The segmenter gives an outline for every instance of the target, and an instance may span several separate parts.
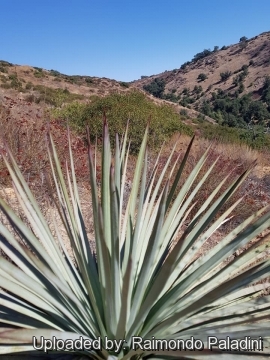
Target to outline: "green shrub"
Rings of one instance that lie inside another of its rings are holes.
[[[50,70],[51,75],[56,77],[61,76],[61,73],[59,71],[55,70],[51,69],[53,70]]]
[[[203,81],[207,79],[208,78],[206,74],[204,73],[200,73],[197,78],[198,81]]]
[[[132,141],[131,150],[136,153],[138,151],[142,138],[144,132],[144,128],[147,122],[150,121],[150,145],[157,148],[162,142],[170,137],[174,133],[179,131],[188,134],[192,134],[192,129],[181,122],[178,114],[168,105],[163,105],[159,106],[148,100],[144,94],[138,91],[132,91],[126,94],[113,94],[103,98],[96,97],[91,99],[92,100],[90,104],[83,105],[75,103],[68,105],[62,109],[54,112],[54,116],[69,120],[71,126],[83,133],[87,124],[91,130],[91,135],[94,139],[96,136],[101,137],[102,133],[102,123],[103,113],[105,112],[113,132],[123,133],[125,129],[127,120],[129,120],[130,136]]]
[[[240,38],[239,42],[242,43],[243,42],[247,42],[248,38],[245,36],[244,36]]]
[[[239,85],[239,89],[233,94],[229,94],[219,89],[218,91],[212,93],[212,99],[207,100],[207,105],[204,101],[200,106],[199,111],[215,119],[220,119],[220,114],[223,119],[222,124],[226,126],[244,128],[246,128],[248,123],[253,119],[258,125],[266,127],[270,118],[270,89],[268,99],[268,88],[267,81],[260,91],[261,95],[261,100],[252,100],[252,94],[239,95],[244,91],[244,86],[241,80],[240,73],[239,76],[234,77],[233,82],[235,86]]]
[[[81,85],[79,84],[81,84],[81,80],[79,76],[70,76],[66,75],[64,78],[66,82],[73,84]]]
[[[186,109],[181,109],[180,111],[180,115],[184,117],[187,117],[188,115],[188,113]]]
[[[267,106],[268,111],[270,114],[270,77],[266,75],[263,86],[261,90],[261,99]]]
[[[42,72],[42,68],[41,71],[36,71],[34,72],[34,76],[37,78],[41,78],[45,77],[45,75],[43,71]]]
[[[0,76],[0,80],[5,83],[8,81],[6,77],[7,76],[1,75]]]
[[[22,91],[22,83],[18,78],[16,74],[10,74],[8,77],[10,81],[10,88],[13,88],[17,90]]]
[[[129,83],[125,82],[119,82],[120,86],[124,87],[125,88],[129,88]]]
[[[59,89],[61,88],[55,89],[51,88],[41,85],[37,85],[33,87],[34,90],[39,92],[40,96],[40,100],[42,100],[46,103],[55,107],[60,107],[65,103],[67,103],[84,98],[84,96],[82,95],[71,93],[66,88],[64,89]]]
[[[197,86],[199,85],[195,85],[193,91],[195,94],[200,94],[201,93],[203,89],[201,85]]]
[[[28,90],[32,89],[33,88],[33,84],[31,82],[27,82],[26,86],[25,84],[25,89]]]
[[[242,93],[243,92],[245,88],[243,83],[241,82],[239,85],[239,90],[238,88],[239,93]]]
[[[11,74],[7,77],[11,80],[17,81],[18,79],[16,74]]]
[[[244,36],[242,37],[241,37],[239,41],[239,45],[241,50],[245,49],[248,43],[248,38]]]
[[[168,93],[163,95],[163,99],[173,102],[178,102],[180,98],[180,96],[176,95],[174,95],[176,94],[172,92],[170,93],[170,92]]]
[[[33,67],[36,71],[41,72],[43,72],[43,69],[39,67]]]
[[[191,64],[191,61],[186,61],[188,62],[183,63],[180,67],[181,70],[185,70],[188,65]]]
[[[0,66],[0,72],[5,73],[7,73],[7,70],[5,66]]]
[[[198,53],[195,55],[194,56],[192,61],[194,62],[198,62],[197,61],[206,57],[210,55],[213,52],[209,49],[204,49],[203,51]]]
[[[18,79],[16,80],[12,80],[10,83],[11,88],[18,89],[16,90],[21,90],[22,88],[22,84]]]
[[[190,89],[186,87],[185,87],[182,92],[183,95],[189,95],[190,91]]]
[[[181,100],[180,102],[179,100],[179,103],[181,106],[188,107],[188,105],[194,103],[195,101],[195,99],[193,97],[189,96],[183,96]]]
[[[165,87],[165,79],[155,78],[150,84],[146,85],[143,86],[143,89],[151,94],[156,97],[161,98],[162,98],[164,93]]]
[[[242,83],[248,74],[248,69],[246,65],[243,65],[243,66],[240,71],[242,71],[242,72],[233,78],[233,84],[236,86],[241,84],[239,83]],[[238,70],[237,72],[239,72]]]
[[[270,136],[262,130],[255,130],[255,133],[247,128],[237,128],[234,126],[228,126],[228,124],[220,126],[214,125],[208,122],[204,122],[203,125],[200,125],[200,130],[202,137],[206,138],[210,140],[216,140],[223,143],[227,143],[244,144],[248,146],[253,149],[270,151]]]
[[[7,67],[12,67],[13,65],[13,64],[3,60],[0,60],[0,66]]]
[[[85,77],[85,82],[88,84],[92,84],[93,83],[93,79],[88,77],[86,79]]]
[[[226,81],[231,75],[231,71],[228,71],[220,73],[221,81]]]

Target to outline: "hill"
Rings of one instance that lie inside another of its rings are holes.
[[[239,44],[227,47],[223,46],[220,50],[216,47],[213,51],[205,50],[195,55],[193,60],[176,69],[130,83],[92,76],[66,75],[52,69],[48,70],[37,67],[12,64],[4,60],[0,61],[0,106],[5,113],[11,109],[13,102],[17,102],[16,112],[13,108],[12,118],[16,121],[21,121],[21,114],[25,108],[28,120],[35,122],[34,111],[29,112],[29,106],[38,106],[48,117],[59,117],[73,119],[77,127],[79,119],[81,129],[85,127],[91,113],[92,120],[102,117],[102,112],[107,109],[109,104],[111,114],[116,114],[122,109],[122,122],[132,115],[136,117],[137,109],[141,109],[140,116],[144,120],[154,113],[159,113],[158,118],[159,123],[166,124],[163,119],[164,114],[172,114],[170,110],[163,111],[163,107],[169,106],[175,114],[169,117],[178,121],[177,129],[183,129],[182,122],[186,126],[185,130],[186,134],[196,133],[205,138],[211,139],[215,138],[227,142],[244,143],[254,148],[261,149],[270,147],[270,137],[265,134],[270,116],[266,101],[270,96],[269,87],[263,90],[266,81],[269,70],[269,41],[270,33],[264,33],[252,39],[241,38]],[[146,100],[134,93],[135,89],[143,94]],[[134,99],[135,108],[130,108],[130,98]],[[249,130],[250,117],[253,121],[253,131]],[[248,81],[253,81],[253,86],[247,86]],[[225,75],[226,79],[221,80],[221,74]],[[147,101],[158,107],[149,106]],[[175,125],[169,126],[170,129],[176,129]],[[237,126],[243,129],[232,129]],[[218,124],[225,126],[219,128]]]
[[[132,85],[138,88],[147,91],[156,97],[172,101],[186,107],[197,110],[213,118],[220,124],[231,126],[245,127],[250,122],[254,125],[259,124],[267,127],[270,120],[270,83],[269,79],[270,71],[270,32],[266,32],[249,39],[242,37],[237,45],[224,46],[219,49],[217,45],[213,51],[206,49],[195,55],[192,60],[183,64],[177,69],[148,77],[144,76],[139,80],[133,82]],[[244,105],[239,99],[244,99]],[[245,111],[249,105],[249,111]]]
[[[129,83],[106,78],[100,78],[92,76],[67,75],[55,70],[48,70],[37,67],[33,67],[26,65],[16,65],[4,60],[0,60],[0,94],[7,96],[10,98],[23,100],[37,103],[42,105],[46,104],[53,107],[59,107],[67,103],[74,101],[78,101],[84,103],[90,102],[97,97],[105,97],[114,93],[123,94],[127,93],[131,90],[137,89],[143,92],[146,98],[157,105],[162,105],[166,104],[172,106],[178,114],[184,107],[168,100],[156,98],[149,94],[132,83]],[[192,110],[187,108],[185,113],[191,118],[196,118],[200,115],[196,110]],[[214,123],[213,119],[206,117],[210,122]]]
[[[57,147],[61,164],[64,170],[67,155],[68,137],[66,126],[67,119],[75,126],[71,128],[71,139],[78,182],[82,188],[87,187],[88,177],[87,150],[83,133],[86,124],[95,125],[91,127],[92,135],[99,135],[103,111],[106,110],[111,129],[117,131],[125,125],[127,117],[131,119],[129,133],[138,146],[145,124],[151,118],[152,123],[150,144],[157,145],[157,150],[163,140],[168,140],[164,148],[165,154],[160,160],[159,170],[163,168],[165,160],[169,155],[177,140],[175,132],[180,131],[182,136],[177,148],[179,156],[190,141],[190,134],[197,134],[190,166],[198,160],[202,152],[209,144],[208,140],[216,139],[236,143],[228,145],[215,142],[213,157],[221,156],[220,167],[213,178],[220,175],[233,164],[237,172],[257,158],[258,166],[250,179],[249,188],[254,190],[249,196],[250,211],[256,209],[268,198],[269,176],[269,152],[252,151],[243,144],[259,149],[270,149],[270,136],[260,138],[256,143],[248,130],[219,126],[218,121],[204,115],[196,110],[202,99],[210,99],[212,95],[207,89],[213,81],[219,82],[215,86],[228,94],[229,90],[224,87],[229,83],[216,81],[208,63],[207,79],[199,82],[203,88],[204,95],[183,107],[183,90],[197,83],[198,74],[205,72],[205,64],[215,58],[228,54],[234,49],[235,54],[225,63],[234,64],[235,58],[244,56],[252,43],[248,40],[241,52],[238,44],[226,49],[196,56],[204,58],[197,59],[177,70],[129,83],[91,76],[69,76],[54,70],[48,70],[37,67],[15,65],[4,60],[0,61],[0,125],[1,129],[0,148],[0,188],[11,188],[11,181],[2,159],[6,152],[3,137],[13,153],[25,177],[41,203],[45,205],[49,192],[46,183],[46,176],[48,167],[46,135],[50,128]],[[263,55],[267,48],[265,45],[254,63],[248,65],[248,73],[244,82],[251,76],[251,70],[257,69],[261,79],[265,79],[268,67],[263,63]],[[163,94],[158,98],[142,89],[156,79],[165,82]],[[127,181],[132,178],[133,165],[131,161]],[[222,59],[217,71],[237,71],[223,68]],[[176,89],[176,82],[184,78],[186,79],[184,84]],[[170,94],[181,97],[177,102]],[[256,40],[262,40],[267,35],[260,35]],[[261,87],[253,88],[259,91],[264,86],[261,80]],[[151,147],[149,162],[153,160]],[[241,209],[239,216],[244,215]],[[252,96],[256,97],[256,90]],[[210,191],[207,187],[206,194]],[[100,158],[98,153],[98,163]]]
[[[105,96],[114,91],[121,92],[125,92],[129,86],[127,83],[109,79],[87,76],[81,76],[75,75],[71,76],[63,74],[55,70],[48,70],[37,67],[33,67],[26,65],[23,66],[10,63],[0,59],[0,87],[4,93],[10,96],[20,94],[20,98],[28,100],[30,95],[35,102],[44,101],[55,106],[51,95],[58,91],[59,93],[70,94],[72,99],[77,99],[84,100],[94,95],[101,96]],[[67,95],[65,100],[69,100]]]

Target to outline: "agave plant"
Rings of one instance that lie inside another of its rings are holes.
[[[228,178],[223,179],[190,220],[190,214],[195,212],[194,202],[198,191],[210,175],[218,159],[210,167],[201,178],[197,177],[210,154],[208,148],[179,189],[179,184],[194,138],[190,143],[182,160],[173,161],[173,149],[162,171],[158,171],[159,154],[149,177],[148,171],[147,128],[137,159],[132,186],[127,205],[124,201],[125,186],[129,156],[128,128],[120,141],[116,134],[114,153],[111,150],[107,124],[105,119],[103,133],[101,195],[96,180],[96,154],[89,141],[89,167],[95,239],[95,251],[91,248],[82,214],[71,150],[69,145],[70,171],[67,175],[66,185],[51,135],[48,146],[50,163],[57,196],[56,204],[74,253],[74,261],[70,258],[60,234],[57,230],[55,239],[36,201],[10,152],[4,160],[10,173],[18,200],[30,225],[26,225],[4,201],[0,200],[1,209],[10,222],[13,232],[0,223],[0,247],[10,260],[0,256],[0,355],[4,358],[3,354],[32,354],[46,356],[48,350],[50,355],[66,354],[94,359],[206,359],[220,356],[231,359],[240,354],[252,358],[256,355],[267,354],[270,332],[269,322],[270,314],[269,296],[264,293],[269,284],[268,279],[270,267],[269,255],[265,251],[267,244],[258,242],[232,261],[226,261],[238,249],[244,246],[270,225],[270,213],[266,207],[248,218],[203,255],[196,256],[207,239],[229,218],[231,213],[242,199],[238,200],[217,218],[220,208],[228,201],[248,175],[249,168],[221,194],[221,190]],[[244,349],[237,349],[240,340],[251,341],[258,341],[250,345],[252,353]],[[179,233],[188,218],[189,223],[186,229]],[[18,241],[18,235],[27,246]]]

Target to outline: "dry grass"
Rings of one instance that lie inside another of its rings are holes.
[[[214,235],[217,239],[231,231],[234,227],[245,219],[254,212],[270,203],[270,187],[269,174],[267,164],[270,154],[265,152],[261,153],[250,149],[246,146],[234,145],[229,145],[218,143],[212,143],[212,145],[208,160],[201,171],[198,179],[193,186],[193,189],[217,157],[220,157],[212,173],[200,190],[196,198],[197,203],[190,217],[192,217],[224,177],[230,172],[229,179],[220,193],[248,167],[257,160],[257,164],[252,170],[243,184],[223,208],[222,212],[230,206],[240,197],[244,197],[242,201],[232,214],[233,218],[220,229],[221,234]],[[179,186],[181,186],[193,168],[210,144],[208,140],[196,138],[191,150],[190,157],[184,170],[184,174]],[[187,148],[190,138],[186,136],[181,136],[177,146],[174,161],[180,153],[180,160],[182,159]],[[160,169],[162,169],[177,140],[176,135],[165,147],[160,162]]]
[[[91,77],[90,82],[85,81],[85,79],[90,79],[88,76],[69,76],[62,74],[56,76],[50,71],[43,69],[37,70],[31,66],[23,65],[24,66],[17,65],[5,67],[5,73],[0,73],[0,88],[2,84],[10,83],[9,76],[16,76],[22,85],[23,93],[19,94],[22,99],[26,99],[30,95],[36,94],[34,90],[25,88],[27,84],[31,84],[32,86],[41,85],[50,88],[67,90],[71,93],[81,95],[85,97],[85,101],[89,101],[89,97],[94,95],[105,96],[115,91],[120,92],[124,92],[128,91],[128,88],[123,87],[118,81],[109,79],[95,77]],[[5,93],[9,96],[14,96],[18,95],[18,90],[12,89],[5,89]]]

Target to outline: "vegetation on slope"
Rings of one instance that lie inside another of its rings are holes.
[[[135,85],[142,88],[149,93],[158,98],[172,101],[190,109],[194,109],[214,119],[222,126],[240,128],[241,138],[251,138],[246,142],[251,143],[259,137],[264,137],[268,130],[270,119],[270,81],[269,77],[270,31],[249,39],[244,36],[240,38],[239,43],[227,47],[223,46],[220,50],[216,45],[213,50],[207,49],[194,55],[192,60],[171,71],[166,71],[160,74],[139,80]]]
[[[261,127],[265,127],[269,126],[270,120],[270,78],[266,77],[262,88],[260,89],[261,101],[253,101],[251,94],[246,94],[239,98],[239,90],[232,94],[229,94],[221,90],[212,93],[212,98],[204,101],[200,107],[201,112],[217,120],[218,123],[222,125],[226,125],[230,127],[235,127],[246,128],[248,124],[251,125],[260,125]],[[241,88],[241,82],[239,86]]]
[[[239,128],[235,127],[230,127],[226,125],[222,126],[215,126],[208,122],[203,120],[203,116],[197,120],[193,120],[194,124],[199,130],[200,133],[203,138],[211,140],[217,140],[221,143],[230,144],[246,145],[252,149],[263,150],[270,151],[270,138],[269,134],[265,133],[261,126],[255,126],[250,129]]]
[[[252,93],[245,94],[240,96],[244,88],[243,81],[243,77],[246,67],[242,72],[233,78],[232,85],[236,88],[234,92],[229,93],[220,89],[211,93],[211,98],[206,98],[200,85],[194,87],[192,91],[188,88],[185,88],[180,95],[176,96],[175,92],[164,94],[165,86],[165,80],[156,78],[149,84],[144,86],[144,89],[156,97],[176,102],[185,107],[190,107],[189,105],[194,104],[197,100],[201,99],[201,101],[195,105],[195,109],[216,120],[218,124],[225,126],[243,128],[247,129],[254,125],[259,132],[264,132],[270,124],[270,77],[265,77],[264,83],[257,96],[261,97],[259,101],[253,99]],[[226,73],[220,74],[224,77]]]
[[[111,79],[77,75],[65,75],[56,70],[48,70],[37,67],[33,67],[25,65],[16,65],[0,59],[0,87],[7,96],[16,96],[16,93],[20,93],[19,97],[29,101],[38,103],[40,102],[57,107],[72,101],[77,100],[87,101],[89,97],[94,95],[105,96],[114,91],[121,92],[127,91],[129,87],[129,83],[118,81]]]

